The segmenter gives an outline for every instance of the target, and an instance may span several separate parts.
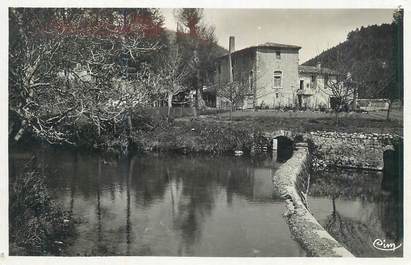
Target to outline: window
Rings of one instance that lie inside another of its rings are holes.
[[[273,82],[274,88],[281,88],[282,86],[282,72],[280,71],[275,71],[274,74],[274,84]]]
[[[250,71],[249,76],[249,88],[251,92],[253,88],[253,71]]]
[[[281,59],[281,52],[280,51],[276,51],[276,59]]]
[[[313,75],[311,77],[311,87],[312,89],[316,89],[316,77],[317,76]]]

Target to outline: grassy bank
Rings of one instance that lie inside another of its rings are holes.
[[[131,116],[130,122],[125,117],[123,122],[116,124],[106,122],[100,131],[91,123],[77,123],[71,127],[71,141],[75,144],[67,146],[76,149],[86,149],[90,151],[100,151],[105,153],[126,154],[143,151],[173,151],[185,153],[189,152],[224,153],[239,150],[250,153],[252,146],[265,147],[267,139],[263,139],[261,135],[266,132],[270,132],[282,129],[303,133],[313,131],[328,131],[354,133],[377,133],[398,135],[403,136],[402,110],[395,114],[396,119],[386,120],[384,113],[340,113],[337,124],[334,113],[317,112],[311,111],[300,112],[289,111],[285,112],[268,110],[250,111],[239,111],[233,112],[231,118],[228,113],[204,113],[196,119],[190,116],[174,119],[168,119],[160,111],[144,110],[137,110]],[[38,141],[33,135],[25,134],[29,136],[21,141],[23,145]]]
[[[228,114],[218,114],[201,115],[196,120],[191,117],[180,118],[169,122],[156,118],[152,119],[155,126],[136,129],[132,132],[130,151],[172,151],[184,153],[193,152],[201,152],[214,154],[232,152],[237,149],[246,152],[250,152],[252,147],[256,147],[257,151],[265,146],[269,146],[268,140],[263,137],[263,133],[282,129],[300,132],[321,131],[329,131],[353,133],[386,133],[403,136],[403,122],[398,119],[386,120],[384,116],[376,118],[374,113],[370,114],[360,113],[341,113],[337,124],[333,113],[307,112],[239,111],[233,113],[231,120]],[[105,143],[113,143],[108,149],[121,152],[120,147],[128,144],[125,137],[118,137]]]
[[[261,110],[259,111],[239,111],[233,112],[231,120],[229,114],[225,113],[218,116],[214,115],[203,116],[203,121],[210,123],[231,123],[233,127],[242,128],[254,128],[255,130],[270,131],[282,129],[287,130],[294,130],[302,132],[306,132],[320,130],[325,131],[348,132],[377,133],[388,133],[403,135],[402,111],[397,111],[393,116],[397,117],[390,120],[386,120],[386,112],[354,113],[339,113],[338,125],[334,113],[316,112],[312,111],[298,112],[288,111],[290,112],[283,112],[267,110]],[[179,119],[180,122],[190,122],[186,119]]]
[[[200,121],[180,122],[169,124],[165,127],[159,128],[155,130],[146,132],[141,131],[133,133],[133,142],[136,149],[147,151],[172,151],[184,153],[194,152],[199,153],[207,153],[218,154],[232,152],[236,150],[241,150],[246,153],[251,152],[252,147],[254,151],[258,151],[269,146],[269,141],[263,135],[263,131],[248,127],[238,127],[228,123],[211,123],[198,120]]]

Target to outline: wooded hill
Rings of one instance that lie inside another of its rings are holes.
[[[403,78],[402,39],[402,16],[398,19],[394,14],[394,22],[390,24],[374,25],[354,30],[349,33],[346,40],[338,45],[323,52],[317,56],[305,62],[303,65],[315,65],[318,61],[323,66],[337,70],[342,73],[351,73],[353,80],[359,83],[359,88],[358,90],[360,98],[379,98],[402,99],[403,92],[402,83]]]

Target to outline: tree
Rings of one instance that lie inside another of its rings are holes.
[[[39,10],[31,9],[10,9],[10,25],[9,68],[9,109],[10,113],[9,130],[9,134],[15,141],[19,141],[26,129],[29,128],[38,136],[45,138],[52,142],[68,140],[63,136],[67,133],[62,129],[55,128],[65,119],[71,110],[70,105],[62,109],[52,98],[59,97],[62,93],[61,85],[63,85],[58,77],[59,72],[64,72],[62,60],[62,56],[68,48],[66,40],[68,36],[61,34],[51,36],[44,31],[39,31],[39,29],[45,29],[49,23],[56,15],[55,11],[50,9],[43,9]],[[52,109],[57,109],[56,114],[51,115]],[[45,115],[49,116],[45,119],[40,118]]]
[[[393,16],[393,21],[391,24],[373,25],[367,27],[363,27],[350,32],[347,37],[347,40],[315,57],[304,63],[304,65],[312,65],[319,61],[325,66],[333,69],[344,68],[343,73],[349,72],[352,73],[352,77],[359,85],[358,96],[361,98],[382,98],[389,99],[388,104],[387,119],[389,119],[391,104],[394,100],[403,100],[403,9],[398,9]]]
[[[232,111],[236,109],[240,104],[244,104],[243,103],[248,90],[248,88],[243,84],[238,81],[232,81],[234,82],[229,82],[217,89],[217,95],[218,97],[222,97],[228,99],[230,102],[230,121],[232,116]]]
[[[9,132],[17,142],[21,137],[24,131],[28,129],[40,138],[51,143],[73,143],[72,137],[79,121],[85,121],[94,125],[99,136],[103,127],[102,123],[115,121],[123,107],[113,112],[113,104],[108,107],[118,97],[117,106],[124,105],[125,100],[142,103],[142,95],[150,92],[151,77],[143,66],[139,66],[137,77],[128,77],[128,61],[137,62],[141,54],[158,50],[157,41],[147,41],[143,33],[144,28],[133,20],[133,11],[118,9],[32,9],[16,8],[10,10],[10,72],[9,85],[11,118]],[[127,110],[130,118],[132,110],[130,106]],[[116,86],[121,79],[123,86]]]
[[[161,59],[159,70],[160,81],[159,94],[165,96],[167,100],[168,109],[167,116],[167,120],[170,119],[172,104],[173,97],[187,90],[187,89],[184,85],[185,80],[187,79],[190,73],[190,70],[187,65],[184,64],[181,52],[178,47],[175,43],[168,49],[168,53],[164,56]]]
[[[217,44],[217,40],[214,33],[215,29],[213,26],[204,23],[204,16],[203,9],[190,8],[188,9],[179,9],[175,10],[175,17],[178,22],[177,27],[177,44],[181,47],[182,61],[191,66],[191,70],[189,75],[185,82],[186,86],[195,90],[195,109],[197,109],[200,98],[201,100],[202,87],[213,83],[209,74],[214,68],[215,58],[224,54],[224,51]]]
[[[175,10],[175,16],[178,22],[182,24],[184,26],[189,29],[189,34],[194,40],[198,37],[199,27],[200,23],[203,18],[203,9],[199,8],[181,8],[183,9],[179,9]]]
[[[330,104],[335,113],[336,121],[336,126],[338,126],[339,121],[338,116],[340,112],[348,109],[356,93],[356,89],[357,87],[350,74],[348,72],[346,75],[342,74],[338,74],[335,78],[329,78],[326,83],[326,87],[323,91],[330,96]]]
[[[395,99],[400,99],[401,103],[403,103],[404,92],[403,65],[403,23],[404,9],[398,9],[393,16],[393,25],[394,29],[393,40],[394,45],[393,46],[393,70],[394,72],[393,85],[389,91],[388,96],[389,100],[389,107],[387,111],[387,121],[390,117],[390,111],[392,107],[392,101]]]

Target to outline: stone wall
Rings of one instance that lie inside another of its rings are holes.
[[[316,132],[311,132],[304,135],[304,139],[310,140],[313,145],[312,156],[313,154],[313,160],[312,162],[314,167],[336,167],[353,168],[377,170],[383,170],[383,154],[386,149],[392,149],[391,141],[394,136],[387,134],[382,134],[372,133],[374,134],[356,133],[326,132],[318,131]]]
[[[265,137],[272,139],[281,136],[287,137],[294,141],[298,138],[311,143],[312,166],[319,168],[334,167],[353,168],[373,170],[383,170],[383,155],[386,150],[394,148],[392,144],[395,139],[402,138],[398,135],[371,133],[355,133],[333,132],[322,131],[304,132],[285,130],[278,130],[264,133]]]
[[[309,171],[308,171],[310,160],[308,148],[304,147],[299,147],[297,144],[297,149],[291,158],[276,171],[273,176],[274,192],[278,193],[286,202],[287,211],[285,215],[291,232],[294,237],[300,244],[307,253],[308,256],[329,257],[352,257],[353,255],[331,236],[317,221],[308,210],[305,199],[309,181]]]

